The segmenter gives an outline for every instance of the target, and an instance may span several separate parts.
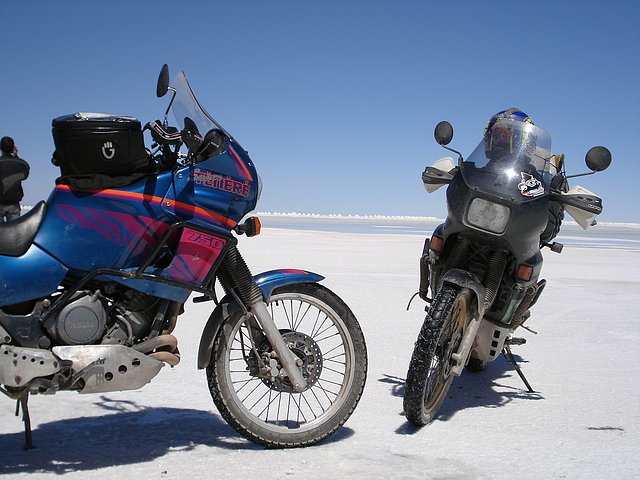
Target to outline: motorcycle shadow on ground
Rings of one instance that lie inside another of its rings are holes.
[[[62,474],[75,471],[86,471],[115,466],[142,463],[158,459],[171,452],[190,451],[202,446],[238,450],[264,450],[264,447],[251,443],[238,434],[216,413],[194,409],[141,407],[133,402],[111,400],[104,396],[96,404],[102,408],[116,413],[98,416],[67,419],[37,425],[32,411],[34,449],[25,451],[23,447],[25,442],[24,431],[0,435],[0,474],[31,473],[49,473]],[[343,427],[323,443],[339,441],[352,435],[352,429]],[[20,418],[13,419],[22,425]]]
[[[518,400],[541,400],[545,399],[539,391],[529,392],[512,365],[502,355],[480,372],[473,372],[465,369],[460,377],[454,379],[446,399],[440,409],[435,422],[449,421],[458,411],[473,408],[499,408]],[[404,397],[405,379],[397,377],[386,376],[378,381],[391,384],[391,394],[400,398]],[[399,434],[412,434],[421,429],[407,422],[406,422],[395,431]],[[517,355],[513,355],[521,367],[528,363]],[[535,391],[535,379],[529,378],[533,388]],[[526,376],[526,365],[523,369]]]

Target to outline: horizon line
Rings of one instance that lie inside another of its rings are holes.
[[[368,215],[358,214],[327,214],[313,213],[291,212],[275,212],[255,211],[251,215],[262,216],[292,217],[323,218],[341,220],[375,219],[394,220],[422,221],[437,222],[444,222],[445,218],[430,216],[396,215],[390,215],[372,214]],[[640,223],[634,222],[625,222],[597,221],[596,226],[616,226],[636,228],[640,228]],[[572,225],[579,225],[573,220],[565,220],[561,223]]]
[[[444,218],[432,216],[398,215],[366,214],[328,214],[314,213],[292,212],[278,212],[256,211],[251,213],[252,215],[259,216],[290,217],[300,218],[301,217],[322,219],[345,220],[393,220],[416,221],[439,222],[445,222]],[[598,221],[596,225],[605,226],[613,226],[635,228],[640,228],[640,223],[636,222],[624,222]],[[33,205],[21,205],[21,210],[25,212],[31,209]],[[577,222],[570,220],[564,220],[562,224],[577,225]]]

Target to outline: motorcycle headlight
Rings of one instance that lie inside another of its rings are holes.
[[[476,198],[472,200],[467,211],[466,219],[467,223],[480,229],[499,234],[504,232],[508,223],[510,214],[510,209],[503,205],[492,202],[480,198]]]

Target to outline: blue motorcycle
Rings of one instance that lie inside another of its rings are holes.
[[[53,120],[54,161],[62,171],[50,196],[21,217],[0,227],[0,391],[18,402],[25,425],[27,449],[33,446],[27,402],[30,394],[52,394],[64,390],[93,393],[138,389],[150,381],[165,364],[175,366],[180,360],[176,337],[171,334],[190,294],[197,292],[194,302],[214,301],[216,306],[205,324],[198,353],[198,369],[206,369],[210,394],[221,415],[238,432],[254,442],[270,447],[295,447],[311,445],[332,435],[352,414],[362,394],[366,380],[367,356],[364,335],[352,311],[336,294],[318,283],[324,277],[304,270],[282,269],[252,275],[237,247],[237,235],[255,236],[261,231],[258,217],[244,218],[258,203],[262,185],[251,158],[232,136],[202,108],[182,71],[170,83],[168,67],[164,64],[158,80],[157,97],[171,96],[164,118],[144,125],[132,117],[79,112]],[[144,147],[144,132],[148,130],[153,140],[150,150]],[[168,125],[168,112],[172,111],[180,128]],[[216,296],[216,284],[220,285],[225,295]]]

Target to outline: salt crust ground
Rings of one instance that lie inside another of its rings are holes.
[[[403,381],[414,341],[424,315],[422,302],[415,301],[407,312],[407,301],[417,288],[417,259],[424,241],[420,236],[348,234],[267,229],[257,238],[240,240],[240,248],[254,273],[278,267],[306,268],[326,275],[325,285],[341,295],[353,309],[365,332],[370,355],[368,381],[362,401],[348,423],[325,443],[306,449],[270,451],[247,442],[223,422],[210,400],[203,372],[195,369],[198,340],[212,305],[189,303],[176,331],[183,360],[175,369],[164,368],[150,384],[138,391],[85,396],[65,391],[52,397],[36,396],[30,400],[36,450],[24,452],[21,422],[13,416],[14,402],[0,398],[0,472],[6,479],[45,479],[57,474],[66,479],[193,479],[202,478],[323,479],[330,478],[403,479],[632,479],[640,472],[640,401],[638,346],[640,342],[640,317],[636,305],[640,291],[640,253],[638,249],[572,248],[559,255],[546,251],[544,276],[550,281],[529,322],[539,335],[522,332],[529,342],[515,351],[536,393],[529,394],[511,367],[501,358],[480,374],[466,373],[455,381],[438,421],[420,431],[408,426],[401,414]]]

